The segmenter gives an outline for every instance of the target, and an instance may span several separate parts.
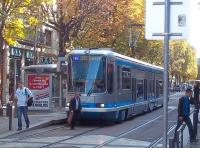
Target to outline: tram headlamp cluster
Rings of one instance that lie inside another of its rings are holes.
[[[104,108],[105,106],[106,105],[102,103],[98,103],[95,105],[99,108]]]

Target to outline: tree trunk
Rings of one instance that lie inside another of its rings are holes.
[[[69,32],[65,31],[60,31],[59,34],[59,56],[63,57],[64,56],[66,55],[66,47],[67,49],[66,44],[69,43],[70,43],[69,34]],[[64,27],[63,29],[60,30],[64,30]],[[66,29],[66,26],[65,28]]]

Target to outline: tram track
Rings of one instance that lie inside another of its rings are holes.
[[[85,134],[89,134],[87,133],[92,132],[101,128],[104,128],[102,127],[96,127],[98,128],[94,128],[80,133],[74,135],[74,136],[59,140],[55,142],[39,147],[42,148],[49,148],[47,147],[52,146],[58,144],[62,142],[76,138]]]
[[[49,132],[60,129],[65,128],[65,126],[58,126],[60,127],[56,127],[51,129],[47,129],[36,133],[32,133],[19,138],[15,138],[15,140],[9,141],[4,141],[6,142],[0,141],[4,143],[0,143],[2,144],[5,144],[15,142],[20,142],[20,140],[21,140],[34,137],[35,136],[40,136],[45,133],[49,133],[47,132],[51,133]],[[0,137],[1,140],[6,139],[12,139],[10,137],[16,136],[20,134],[21,133],[15,133],[15,134],[1,138]],[[23,134],[27,132],[31,132],[29,131],[24,131]]]
[[[118,136],[111,139],[101,144],[94,147],[92,148],[103,148],[101,147],[106,146],[111,143],[118,140],[123,137],[141,128],[147,125],[152,123],[162,117],[162,115],[159,116],[145,123],[131,129],[118,135]],[[173,110],[168,111],[169,114],[171,112],[174,111],[174,108]]]
[[[117,136],[107,141],[106,141],[99,145],[96,145],[92,148],[103,148],[101,147],[106,146],[111,143],[118,140],[119,139],[139,129],[145,126],[154,122],[163,116],[161,115],[159,116],[154,118],[147,122],[142,124],[130,129],[127,131],[121,133]],[[71,140],[82,136],[86,134],[90,134],[89,133],[99,129],[104,127],[99,127],[97,128],[91,129],[81,133],[79,133],[71,137],[66,138],[59,140],[55,142],[50,143],[46,145],[39,147],[41,148],[45,148],[56,145],[57,144],[59,144],[65,141]],[[173,109],[169,111],[167,112],[169,113],[173,111],[175,110]]]
[[[161,136],[157,138],[146,147],[147,148],[153,148],[159,144],[163,139],[163,137]],[[176,126],[176,124],[173,124],[169,129],[167,134],[169,135],[175,128]]]

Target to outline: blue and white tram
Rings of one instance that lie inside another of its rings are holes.
[[[163,105],[163,68],[134,59],[114,52],[110,49],[104,48],[80,48],[72,50],[68,57],[68,82],[67,107],[68,111],[69,102],[73,95],[75,90],[81,92],[81,99],[82,109],[81,118],[86,119],[86,118],[93,119],[104,119],[109,120],[122,121],[131,116],[141,113],[145,111],[150,111],[159,106]]]

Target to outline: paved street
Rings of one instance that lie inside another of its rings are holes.
[[[133,148],[146,147],[157,142],[158,140],[158,144],[153,147],[161,147],[162,140],[163,128],[162,107],[150,113],[146,113],[132,118],[120,124],[115,124],[105,123],[97,121],[89,121],[82,123],[74,130],[69,130],[69,127],[66,125],[62,125],[50,126],[45,128],[33,130],[12,135],[5,138],[0,138],[0,147],[47,147],[67,147],[96,148],[100,147],[109,148],[115,147],[124,148]],[[176,108],[178,100],[180,93],[177,93],[170,98],[168,116],[169,114],[169,128],[174,126],[176,123],[176,119],[177,113]],[[170,135],[174,134],[172,132]]]
[[[28,130],[34,129],[32,128],[37,128],[46,126],[56,121],[58,121],[64,119],[66,116],[65,112],[49,113],[42,113],[30,112],[29,114],[29,118],[31,123],[30,125],[30,129]],[[9,118],[7,117],[0,117],[0,138],[3,137],[13,134],[19,133],[24,131],[17,131],[18,126],[17,125],[17,118],[12,118],[12,129],[13,130],[9,131]],[[23,123],[22,123],[24,128],[22,129],[25,129],[25,124],[26,126],[24,119],[22,118]]]

